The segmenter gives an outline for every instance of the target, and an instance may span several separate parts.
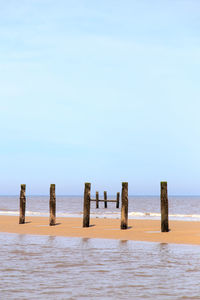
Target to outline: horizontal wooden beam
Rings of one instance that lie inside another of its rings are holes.
[[[97,200],[100,202],[115,202],[116,203],[118,201],[114,200]],[[96,203],[96,199],[90,199],[90,201],[95,201]]]

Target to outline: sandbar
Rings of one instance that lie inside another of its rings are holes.
[[[188,244],[200,245],[200,222],[182,221],[170,221],[169,223],[170,231],[166,233],[160,233],[160,220],[134,220],[132,219],[128,221],[128,230],[120,230],[120,219],[106,219],[100,218],[90,219],[90,228],[82,228],[82,218],[56,218],[56,226],[49,226],[49,219],[46,217],[26,217],[26,224],[18,224],[19,217],[15,216],[0,216],[0,232],[22,234],[45,235],[71,237],[93,238],[114,239],[140,241],[165,243]]]

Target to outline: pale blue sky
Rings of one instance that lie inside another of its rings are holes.
[[[17,194],[21,183],[27,183],[27,194],[49,194],[49,183],[56,183],[57,194],[82,194],[85,180],[91,182],[93,190],[107,190],[110,194],[121,190],[121,181],[129,181],[129,194],[159,194],[160,180],[168,180],[169,194],[200,194],[200,0],[177,1],[91,0],[75,0],[71,1],[63,0],[0,0],[0,130],[1,136],[0,155],[1,159],[0,194]]]

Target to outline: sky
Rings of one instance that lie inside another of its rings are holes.
[[[92,192],[107,190],[111,195],[121,190],[121,182],[125,181],[129,182],[129,195],[156,195],[160,193],[160,181],[167,180],[169,195],[200,195],[200,6],[200,0],[137,1],[133,0],[69,0],[0,0],[0,185],[0,194],[18,194],[21,182],[27,184],[27,194],[49,194],[49,184],[56,183],[56,194],[77,195],[83,194],[84,182],[92,182]]]

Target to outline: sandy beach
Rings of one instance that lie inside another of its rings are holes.
[[[82,228],[82,218],[56,218],[57,226],[48,226],[49,219],[45,217],[26,217],[26,224],[18,224],[18,217],[14,216],[0,216],[0,232],[23,234],[46,235],[72,237],[95,238],[114,239],[127,240],[144,241],[166,243],[189,244],[200,245],[200,222],[178,221],[170,221],[170,232],[166,233],[160,233],[160,221],[156,220],[129,220],[129,228],[126,230],[120,230],[120,220],[112,219],[91,219],[90,226],[89,228]]]

